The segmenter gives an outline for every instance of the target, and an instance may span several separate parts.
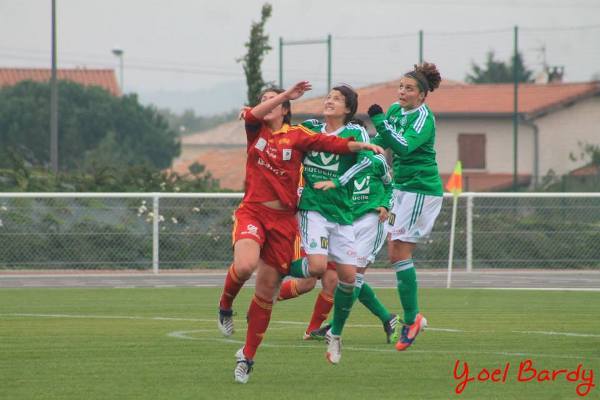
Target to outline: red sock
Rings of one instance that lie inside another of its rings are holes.
[[[315,302],[315,304],[311,320],[307,329],[305,333],[309,333],[314,330],[320,328],[322,323],[326,320],[333,306],[333,298],[326,295],[321,291]]]
[[[228,270],[224,285],[223,292],[220,301],[219,307],[224,310],[231,310],[233,301],[237,295],[244,284],[245,280],[240,279],[235,272],[233,263],[231,264]]]
[[[282,283],[279,294],[277,300],[282,301],[280,300],[285,300],[293,298],[300,296],[299,295],[297,287],[297,279],[288,279]]]
[[[262,341],[269,323],[272,311],[273,302],[261,298],[256,295],[254,295],[247,314],[248,324],[246,339],[243,352],[247,359],[253,359],[258,347]]]

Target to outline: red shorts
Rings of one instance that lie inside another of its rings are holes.
[[[294,212],[287,210],[276,210],[257,203],[242,203],[239,208],[235,211],[232,237],[234,245],[239,239],[251,239],[257,242],[261,248],[260,257],[267,264],[275,268],[282,274],[287,275],[291,261],[300,257],[300,240],[297,220]]]

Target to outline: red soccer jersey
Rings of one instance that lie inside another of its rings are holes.
[[[295,210],[298,202],[298,194],[297,190],[301,174],[300,170],[305,153],[310,150],[341,154],[346,154],[351,152],[348,147],[349,139],[343,139],[333,136],[324,135],[315,133],[302,126],[291,126],[285,123],[280,130],[273,132],[260,120],[255,117],[250,110],[245,113],[245,126],[247,138],[247,157],[244,202],[253,202],[260,203],[269,201],[278,200],[288,209]]]

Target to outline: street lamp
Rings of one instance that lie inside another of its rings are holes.
[[[124,92],[123,61],[123,57],[124,51],[120,47],[116,47],[112,49],[113,56],[114,55],[119,58],[120,70],[120,80],[121,90],[123,94]]]

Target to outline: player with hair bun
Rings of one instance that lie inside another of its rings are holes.
[[[418,301],[418,285],[412,256],[417,243],[429,235],[441,209],[443,192],[441,179],[439,175],[434,147],[436,127],[434,114],[425,103],[427,95],[439,87],[442,77],[434,64],[426,62],[415,67],[401,78],[398,90],[398,101],[392,104],[385,114],[378,104],[369,106],[368,113],[378,134],[371,142],[393,151],[393,167],[394,177],[393,204],[388,221],[389,225],[388,254],[392,267],[396,272],[398,291],[404,312],[404,319],[396,349],[402,351],[408,348],[422,329],[427,326],[427,319],[419,312]]]

